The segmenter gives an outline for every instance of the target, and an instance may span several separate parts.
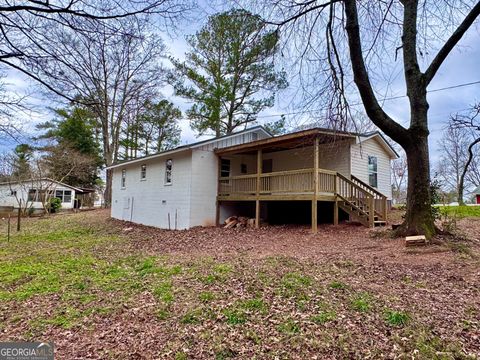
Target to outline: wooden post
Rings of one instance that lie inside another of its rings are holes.
[[[383,202],[383,220],[386,221],[387,221],[388,214],[388,210],[387,208],[388,206],[387,197],[384,197],[382,198]]]
[[[11,220],[11,216],[9,212],[8,217],[7,233],[7,241],[10,242],[10,236]]]
[[[217,159],[218,163],[217,164],[217,194],[216,207],[215,226],[220,226],[220,202],[218,199],[219,194],[221,186],[220,184],[221,170],[221,156],[218,156]]]
[[[314,153],[313,155],[314,160],[313,186],[312,212],[312,232],[317,233],[318,210],[317,202],[318,186],[318,178],[319,156],[319,140],[316,136],[314,143],[313,149]]]
[[[19,200],[19,205],[17,217],[17,231],[20,231],[21,229],[21,215],[22,203],[22,199]]]
[[[260,202],[259,198],[260,194],[260,184],[261,178],[260,176],[262,172],[262,151],[260,148],[257,152],[257,168],[256,189],[256,199],[255,220],[255,227],[258,229],[260,226]]]
[[[374,227],[375,215],[374,197],[373,196],[369,196],[368,198],[369,206],[369,220],[368,218],[369,227]]]
[[[338,225],[339,216],[338,211],[338,201],[336,197],[335,196],[334,207],[334,225]]]

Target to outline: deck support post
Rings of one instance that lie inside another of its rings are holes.
[[[313,188],[312,211],[312,232],[317,234],[318,211],[317,197],[318,191],[318,187],[319,153],[319,138],[315,137],[313,149],[314,154],[313,159],[314,163],[313,172]]]
[[[218,196],[220,192],[220,187],[221,167],[221,156],[217,156],[217,192],[216,209],[215,222],[215,226],[220,226],[220,201],[218,200]]]
[[[336,197],[335,196],[334,206],[334,210],[333,219],[334,225],[338,225],[339,217],[338,201]]]
[[[368,197],[369,205],[369,212],[368,223],[369,227],[373,228],[375,225],[374,220],[375,222],[375,204],[373,195]]]
[[[255,219],[255,228],[259,229],[260,225],[260,202],[259,198],[260,194],[260,185],[262,169],[262,151],[260,148],[257,152],[257,169],[256,190],[256,198]]]

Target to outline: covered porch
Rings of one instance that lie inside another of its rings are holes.
[[[350,175],[350,143],[355,140],[355,135],[347,133],[331,133],[315,129],[221,149],[216,151],[219,161],[219,168],[217,202],[217,224],[220,220],[220,204],[227,202],[255,202],[255,226],[259,227],[261,216],[261,203],[276,201],[311,201],[311,223],[313,232],[317,232],[318,210],[318,202],[332,202],[333,223],[338,225],[339,209],[368,226],[375,226],[376,222],[386,222],[387,198],[375,189]]]

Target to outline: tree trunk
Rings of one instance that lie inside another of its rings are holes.
[[[435,234],[435,227],[431,207],[430,172],[428,140],[428,134],[412,136],[412,140],[405,149],[407,155],[408,169],[408,179],[407,206],[404,224],[398,230],[398,235],[415,235],[422,234],[429,238]]]
[[[113,174],[113,170],[107,168],[106,173],[106,185],[104,193],[104,203],[106,208],[112,207],[111,206],[112,186]]]
[[[478,144],[480,143],[480,138],[478,138],[470,144],[468,148],[468,157],[467,162],[466,162],[460,177],[458,188],[458,202],[461,206],[465,205],[465,203],[463,199],[464,197],[464,189],[465,177],[468,171],[468,169],[472,161],[474,156],[473,152],[473,148]]]

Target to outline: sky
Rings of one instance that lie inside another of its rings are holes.
[[[480,30],[478,26],[472,28],[461,41],[459,46],[452,52],[430,85],[428,99],[430,106],[429,112],[430,142],[430,154],[433,162],[439,161],[438,144],[450,114],[467,109],[473,103],[480,100],[480,83],[470,85],[460,86],[468,83],[480,82]],[[23,130],[23,134],[18,140],[23,141],[33,132],[35,124],[49,120],[52,115],[48,108],[55,107],[62,104],[52,103],[50,98],[36,87],[28,80],[14,71],[8,70],[6,79],[9,91],[19,94],[28,94],[27,102],[34,107],[34,111],[19,114],[18,118]],[[163,38],[168,50],[169,54],[179,59],[183,59],[188,46],[185,40],[186,35],[194,34],[206,20],[207,16],[226,8],[213,2],[201,1],[194,17],[185,25],[180,28],[174,37],[164,34]],[[396,99],[384,102],[384,108],[388,114],[403,125],[408,126],[409,117],[408,102],[405,96],[405,88],[403,76],[398,76],[389,86],[389,97],[400,97]],[[298,122],[298,115],[288,115],[302,109],[292,109],[290,100],[292,91],[288,89],[278,94],[275,106],[266,110],[259,114],[259,123],[278,119],[284,113],[288,122],[294,124]],[[189,121],[185,119],[180,121],[182,132],[181,144],[193,142],[204,138],[199,138],[190,128]],[[172,87],[166,86],[162,90],[163,96],[173,102],[184,111],[191,105],[185,100],[174,96]],[[4,140],[0,144],[0,150],[5,151],[15,146],[15,142]],[[303,121],[308,121],[308,114],[302,116]],[[439,90],[454,86],[459,86],[451,89]],[[392,63],[392,67],[400,65]]]

